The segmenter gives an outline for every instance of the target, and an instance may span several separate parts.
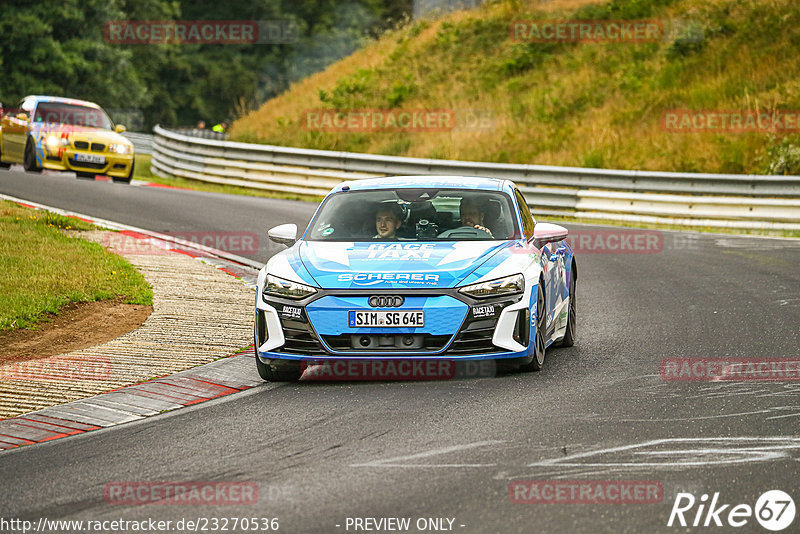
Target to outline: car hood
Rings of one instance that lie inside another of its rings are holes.
[[[448,288],[457,286],[461,281],[499,251],[509,246],[512,242],[504,241],[421,242],[320,242],[302,241],[294,250],[308,273],[320,287],[328,289],[366,288],[385,289],[420,288]]]
[[[38,137],[43,137],[50,134],[54,134],[60,137],[63,136],[67,138],[72,142],[76,141],[99,142],[107,144],[119,144],[132,145],[131,141],[114,131],[105,129],[54,123],[34,123],[32,126],[32,132]]]

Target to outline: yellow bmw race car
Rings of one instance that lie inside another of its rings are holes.
[[[26,96],[13,111],[7,109],[0,122],[0,168],[6,168],[15,163],[22,163],[26,171],[39,172],[43,169],[75,172],[78,177],[92,178],[96,175],[107,175],[115,181],[130,182],[134,169],[134,145],[120,133],[126,130],[122,125],[115,125],[102,108],[94,103],[80,100],[45,96]]]

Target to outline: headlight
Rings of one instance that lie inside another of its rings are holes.
[[[111,144],[108,151],[123,155],[130,154],[131,152],[131,146],[124,144]]]
[[[485,282],[464,286],[459,291],[473,298],[484,298],[511,295],[524,292],[525,285],[523,274],[517,274],[510,276]]]
[[[46,140],[46,144],[48,149],[55,150],[62,146],[68,146],[69,142],[67,138],[54,135],[51,134],[47,136]]]
[[[310,286],[303,284],[287,280],[268,274],[266,278],[265,288],[262,294],[294,299],[302,299],[316,293],[316,289]]]

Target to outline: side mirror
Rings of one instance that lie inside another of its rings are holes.
[[[28,118],[27,114],[23,113],[18,113],[16,116],[18,120],[27,121],[28,119]]]
[[[117,133],[121,133],[126,131],[126,127],[125,126],[121,124],[117,124],[115,127],[115,132]]]
[[[268,236],[271,241],[288,246],[293,245],[297,239],[297,225],[293,224],[284,224],[271,228],[268,232]]]
[[[566,239],[568,235],[568,230],[562,226],[550,223],[537,223],[534,228],[534,246],[540,248],[546,244],[560,241]]]

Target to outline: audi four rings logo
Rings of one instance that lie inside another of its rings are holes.
[[[399,307],[403,305],[404,301],[404,297],[400,296],[380,295],[370,297],[368,301],[369,305],[373,307]]]

